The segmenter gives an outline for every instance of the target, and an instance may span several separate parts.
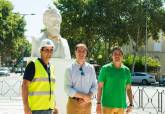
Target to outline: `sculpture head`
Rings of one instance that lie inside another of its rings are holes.
[[[55,36],[59,36],[60,34],[60,25],[62,21],[62,18],[58,9],[55,7],[56,8],[46,10],[44,13],[43,18],[43,22],[46,28],[46,31],[48,35]]]

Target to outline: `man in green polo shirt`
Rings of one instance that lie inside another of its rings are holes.
[[[98,87],[97,100],[97,106],[96,108],[97,114],[124,114],[126,108],[126,113],[128,114],[132,109],[133,105],[133,101],[131,85],[131,74],[129,68],[122,64],[123,56],[123,52],[121,48],[120,47],[116,47],[112,49],[112,62],[103,66],[100,72],[98,81],[99,81]],[[126,92],[127,92],[129,103],[128,107],[127,108],[126,99]]]

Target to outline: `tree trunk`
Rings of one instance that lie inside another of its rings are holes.
[[[140,34],[139,36],[140,32],[140,26],[138,26],[137,34],[136,41],[133,41],[133,40],[129,34],[128,35],[128,36],[130,40],[131,41],[132,41],[133,57],[132,66],[131,70],[133,74],[135,68],[136,62],[136,57],[138,50],[138,43],[139,39],[138,41]]]
[[[104,42],[105,44],[105,63],[108,63],[108,54],[107,43],[107,39],[106,37],[104,41],[106,42]]]

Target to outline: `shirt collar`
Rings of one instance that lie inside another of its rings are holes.
[[[43,65],[47,67],[51,66],[50,65],[49,63],[46,65],[41,58],[38,58],[38,59],[41,63]]]
[[[81,67],[79,63],[75,60],[74,63],[75,65]],[[85,62],[82,66],[83,67],[84,65],[85,67],[87,63]]]
[[[112,66],[116,69],[120,69],[123,68],[123,62],[120,67],[121,68],[116,68],[113,62],[111,62]]]

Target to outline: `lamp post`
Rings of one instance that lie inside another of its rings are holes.
[[[146,10],[145,13],[146,11],[145,20],[145,72],[147,72],[147,55],[148,41],[147,43],[148,39],[148,28],[147,30],[148,22],[148,6],[149,8],[148,4],[149,6],[149,1],[147,0],[145,0],[145,6]]]
[[[31,15],[37,15],[34,13],[14,13],[17,14],[22,15],[24,17],[28,15],[30,16]]]
[[[23,65],[24,61],[23,60],[25,51],[24,46],[21,50],[22,55],[21,58],[20,65],[21,63],[21,76],[23,73],[23,67],[24,63]]]
[[[24,61],[24,57],[27,50],[27,47],[23,47],[22,50],[21,63],[20,62],[21,66],[21,76],[23,73]],[[26,15],[27,16],[37,15],[33,13],[28,14],[26,13],[21,13],[23,14],[19,14],[23,16],[23,19]]]
[[[145,31],[146,35],[145,33],[145,72],[147,72],[147,46],[148,48],[147,44],[148,46],[147,39],[148,39],[147,36],[148,33],[147,28],[147,16],[146,14],[146,18],[145,27],[146,25]]]

